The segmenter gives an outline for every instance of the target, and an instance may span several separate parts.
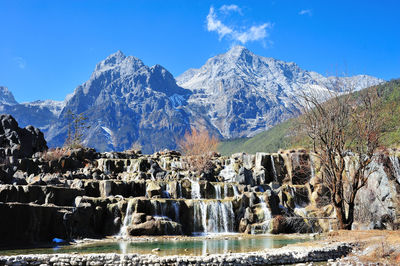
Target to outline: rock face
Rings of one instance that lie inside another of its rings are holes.
[[[0,184],[0,215],[8,219],[0,219],[0,245],[51,241],[55,237],[63,239],[117,235],[123,237],[142,235],[188,235],[236,232],[252,234],[265,233],[305,233],[327,231],[336,228],[335,212],[330,202],[329,192],[322,182],[322,171],[315,156],[302,150],[294,150],[271,154],[259,153],[255,155],[237,154],[227,158],[216,154],[211,158],[215,182],[201,174],[190,170],[186,158],[175,151],[166,151],[145,155],[137,151],[98,153],[91,149],[54,150],[29,158],[18,159],[13,165],[12,172],[13,179],[6,184]],[[366,217],[367,226],[378,228],[395,228],[399,223],[400,164],[398,152],[394,151],[390,154],[382,154],[374,161],[378,170],[370,177],[368,187],[361,189],[356,207],[360,218]],[[358,219],[356,225],[365,224],[365,220]]]
[[[40,101],[18,104],[8,90],[1,86],[0,91],[0,112],[12,114],[23,125],[33,124],[44,132],[50,146],[61,146],[65,141],[67,129],[66,113],[70,110],[76,114],[83,113],[88,118],[87,125],[91,127],[85,132],[85,144],[100,151],[130,149],[133,143],[141,145],[144,153],[149,153],[166,148],[171,149],[176,148],[176,143],[190,127],[205,128],[214,135],[223,138],[233,138],[253,135],[297,114],[294,98],[303,92],[321,93],[325,89],[334,89],[336,83],[343,84],[342,88],[351,87],[359,89],[380,83],[380,79],[363,75],[338,79],[303,70],[295,64],[255,55],[243,47],[237,46],[226,53],[209,59],[202,68],[189,70],[177,78],[178,83],[166,69],[159,65],[148,67],[140,60],[132,56],[126,56],[119,51],[97,64],[89,80],[80,86],[62,102],[50,101]]]
[[[76,89],[72,96],[67,99],[64,107],[60,114],[58,122],[50,127],[47,134],[48,141],[53,144],[58,144],[66,138],[66,125],[65,114],[69,110],[77,114],[83,112],[88,119],[86,124],[91,127],[85,133],[85,144],[101,151],[108,150],[122,150],[129,149],[134,141],[143,146],[144,153],[163,148],[174,148],[176,143],[172,140],[182,137],[189,128],[189,113],[183,108],[191,92],[177,86],[173,77],[166,69],[159,65],[151,67],[144,65],[142,61],[132,56],[125,56],[120,51],[111,55],[97,65],[90,79]]]
[[[34,153],[43,151],[47,150],[47,146],[46,141],[42,132],[38,129],[32,126],[28,126],[25,128],[20,128],[16,120],[10,115],[0,115],[0,141],[1,139],[0,151],[1,157],[8,156],[12,156],[16,158],[20,158],[31,157]]]
[[[191,110],[195,111],[202,117],[213,125],[224,138],[249,137],[287,119],[296,115],[299,111],[296,106],[296,100],[304,93],[312,93],[322,96],[327,94],[329,90],[346,89],[351,88],[357,90],[383,82],[383,80],[364,75],[343,78],[325,77],[315,72],[303,70],[296,64],[256,55],[241,46],[235,46],[229,52],[210,58],[200,69],[190,69],[177,78],[178,85],[190,89],[193,93],[188,101]]]

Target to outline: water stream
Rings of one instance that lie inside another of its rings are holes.
[[[400,184],[400,167],[399,158],[395,156],[390,156],[390,160],[393,166],[394,173],[399,184]]]
[[[121,225],[120,231],[117,236],[126,237],[128,236],[127,227],[131,224],[132,216],[132,202],[134,201],[129,200],[127,206],[126,210],[125,215],[122,226]]]

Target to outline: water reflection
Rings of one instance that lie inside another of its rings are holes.
[[[208,239],[203,237],[196,238],[196,237],[183,240],[162,239],[155,241],[144,241],[132,242],[124,241],[102,242],[78,246],[63,246],[56,250],[48,249],[36,249],[24,250],[0,251],[0,255],[33,254],[64,253],[70,253],[74,252],[83,253],[123,253],[121,254],[134,253],[147,254],[156,252],[155,254],[162,256],[169,255],[201,255],[232,252],[234,253],[241,252],[259,251],[268,248],[278,248],[292,243],[301,242],[309,239],[305,238],[287,238],[268,236],[252,237],[233,236],[229,237],[221,237]],[[159,251],[154,251],[156,249]]]

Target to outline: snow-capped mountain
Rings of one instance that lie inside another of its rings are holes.
[[[11,113],[23,127],[30,124],[42,129],[50,146],[61,146],[65,142],[68,125],[66,115],[69,110],[76,114],[82,113],[87,117],[86,125],[91,127],[84,132],[84,143],[101,151],[110,150],[122,150],[130,148],[133,143],[140,144],[144,152],[148,153],[166,148],[175,149],[177,142],[191,127],[205,127],[213,134],[223,138],[233,138],[253,135],[297,114],[295,98],[302,93],[324,94],[327,90],[338,90],[337,84],[341,84],[340,89],[352,88],[359,89],[377,84],[384,81],[373,77],[363,75],[341,78],[325,77],[315,72],[303,70],[296,64],[256,55],[243,47],[237,45],[226,53],[210,58],[200,69],[190,69],[176,79],[164,68],[159,65],[149,67],[136,57],[124,55],[120,50],[97,64],[89,80],[78,87],[61,102],[48,100],[18,104],[6,87],[0,87],[0,113]]]
[[[46,108],[57,117],[58,117],[65,105],[65,101],[45,100],[37,100],[37,101],[21,103],[21,105],[23,105],[26,107],[36,107],[40,109],[46,109]]]
[[[177,78],[177,84],[194,92],[188,100],[189,108],[205,115],[224,138],[233,138],[251,136],[293,116],[298,113],[294,99],[304,92],[323,93],[328,90],[336,90],[339,81],[342,90],[350,88],[360,89],[383,82],[383,80],[365,75],[341,78],[331,77],[325,77],[317,73],[301,69],[297,64],[260,56],[254,54],[242,46],[235,46],[226,53],[210,58],[200,69],[190,69]]]
[[[8,89],[7,87],[1,86],[0,87],[0,104],[4,104],[11,105],[18,104],[13,95]]]
[[[55,101],[51,100],[41,101],[37,101],[25,103],[18,103],[15,99],[12,93],[5,87],[0,87],[0,113],[6,113],[11,114],[17,119],[18,123],[22,126],[33,125],[39,128],[44,131],[49,127],[53,120],[57,119],[59,113],[63,105],[63,102]]]
[[[159,65],[148,67],[140,60],[132,56],[126,56],[119,51],[97,64],[89,80],[76,88],[73,94],[68,97],[59,117],[59,121],[51,126],[46,136],[51,145],[61,145],[65,139],[67,130],[66,114],[69,109],[74,113],[84,113],[87,118],[87,125],[91,127],[87,130],[85,142],[88,146],[95,147],[100,150],[121,150],[130,148],[133,142],[141,144],[145,153],[164,148],[175,148],[175,140],[183,136],[186,130],[189,130],[189,115],[183,108],[191,91],[182,88],[177,85],[174,78],[166,69]]]

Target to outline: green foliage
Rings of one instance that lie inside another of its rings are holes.
[[[89,129],[91,127],[86,125],[87,116],[86,118],[83,113],[79,114],[75,114],[70,110],[68,110],[66,115],[65,118],[67,119],[68,127],[67,138],[64,145],[67,148],[71,148],[71,149],[84,147],[83,143],[82,143],[85,130]]]
[[[232,140],[224,141],[218,146],[218,150],[221,154],[225,155],[229,155],[238,152],[244,152],[253,154],[257,152],[275,152],[280,149],[284,149],[288,148],[293,145],[292,140],[294,138],[293,134],[295,125],[293,119],[291,119],[277,125],[266,131],[258,134],[251,138],[244,138]]]
[[[254,153],[259,152],[276,152],[280,149],[286,149],[302,147],[305,148],[310,148],[310,142],[306,135],[302,132],[298,118],[294,118],[283,122],[264,132],[258,134],[251,138],[246,138],[224,141],[218,146],[218,151],[224,155],[229,155],[238,152]],[[384,118],[383,135],[381,142],[384,147],[400,147],[400,79],[396,79],[377,86],[377,90],[380,102],[379,114]],[[356,98],[360,95],[360,91],[353,94]],[[365,90],[370,90],[373,88],[368,88]]]

